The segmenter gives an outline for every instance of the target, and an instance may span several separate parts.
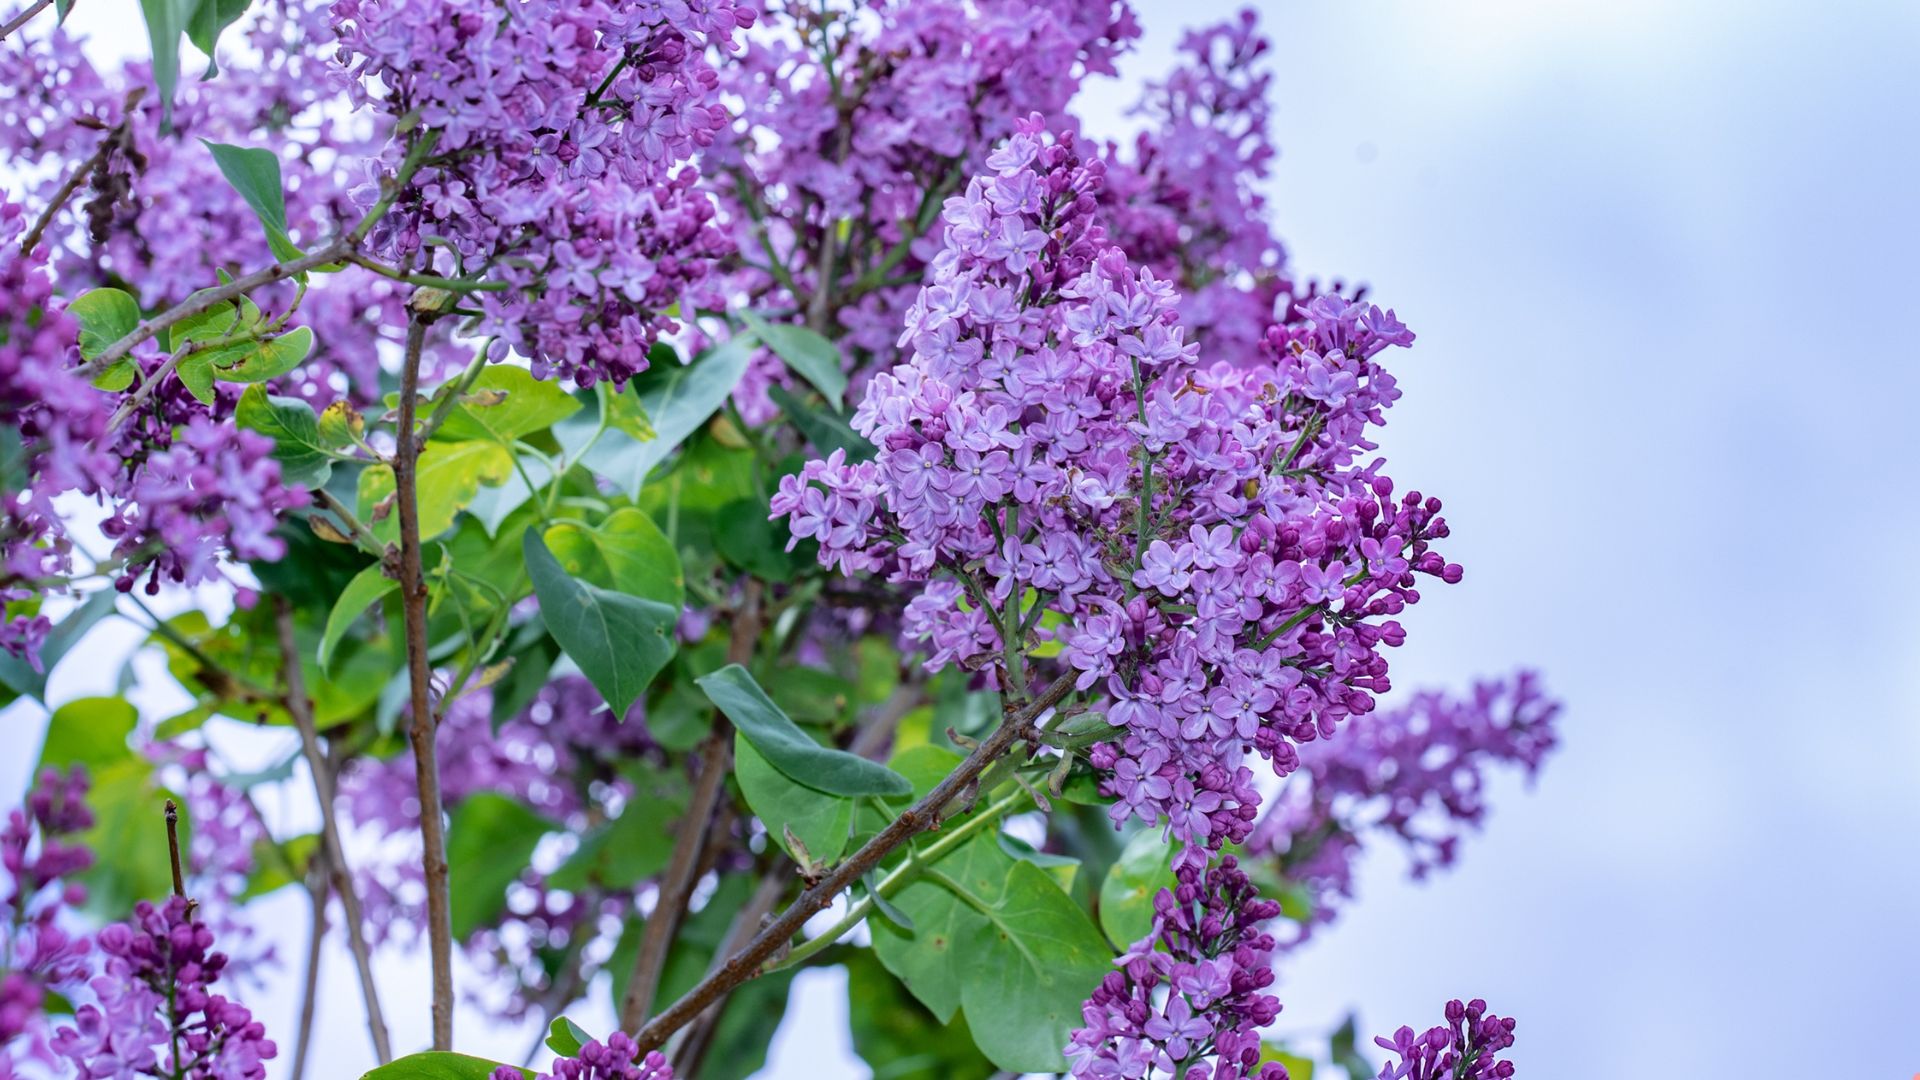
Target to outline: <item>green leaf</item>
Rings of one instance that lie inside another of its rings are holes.
[[[567,573],[603,588],[656,601],[678,611],[684,606],[684,578],[677,550],[644,511],[622,506],[592,529],[573,522],[560,522],[547,530],[544,539]]]
[[[988,919],[957,942],[956,958],[967,966],[960,987],[961,1004],[980,1050],[999,1067],[1019,1072],[1058,1072],[1066,1069],[1062,1051],[1072,1031],[1082,1025],[1081,1003],[1112,967],[1112,954],[1085,913],[1041,868],[1020,860],[1003,879],[953,879]]]
[[[715,544],[719,552],[730,564],[767,581],[786,582],[795,577],[796,561],[784,548],[787,537],[786,526],[769,520],[767,502],[760,498],[749,498],[736,501],[721,508],[716,519]]]
[[[536,529],[528,528],[523,539],[524,557],[547,630],[619,716],[623,715],[672,656],[676,647],[673,631],[681,610],[652,600],[608,590],[576,580],[565,572]]]
[[[601,411],[602,421],[609,429],[619,432],[635,440],[643,442],[656,438],[658,434],[637,394],[616,390],[609,381],[596,382],[595,390]]]
[[[844,751],[823,747],[807,736],[765,693],[750,673],[738,664],[731,664],[697,680],[699,686],[766,758],[769,763],[795,781],[819,791],[846,796],[879,795],[903,795],[912,791],[908,780],[884,766]]]
[[[69,304],[66,310],[79,324],[78,344],[83,358],[91,360],[115,342],[136,330],[140,320],[140,311],[135,298],[125,291],[114,288],[96,288],[83,293]]]
[[[222,381],[238,383],[258,383],[283,376],[300,366],[311,352],[314,338],[311,328],[299,327],[278,336],[253,341],[244,346],[216,350],[206,355],[213,376]]]
[[[874,1080],[951,1080],[989,1076],[995,1071],[976,1048],[963,1016],[943,1024],[903,990],[898,981],[867,951],[857,951],[847,958],[849,1011],[852,1039],[856,1052],[872,1068]]]
[[[563,1015],[555,1018],[549,1028],[549,1034],[545,1042],[548,1048],[560,1057],[577,1057],[586,1043],[594,1040],[592,1036],[568,1018]]]
[[[240,147],[202,139],[225,177],[257,216],[265,230],[268,244],[275,258],[284,262],[299,259],[303,253],[289,238],[280,164],[278,156],[268,149]],[[212,59],[214,55],[214,38],[245,11],[247,0],[199,0],[193,28],[195,44]],[[210,65],[209,74],[218,69]]]
[[[239,19],[247,10],[248,0],[202,0],[188,24],[187,33],[189,38],[209,59],[209,65],[202,78],[211,78],[219,72],[216,56],[217,41],[221,33]]]
[[[68,702],[56,710],[51,717],[39,759],[39,768],[53,767],[62,768],[80,764],[93,774],[110,765],[133,758],[127,741],[137,723],[138,713],[131,704],[119,698],[91,697]]]
[[[748,805],[766,826],[769,836],[798,863],[800,856],[787,841],[787,829],[804,845],[809,856],[816,863],[836,861],[849,841],[854,805],[852,799],[830,796],[793,780],[769,763],[742,731],[735,734],[735,774]]]
[[[90,771],[91,785],[87,799],[95,824],[80,838],[83,845],[97,852],[112,852],[111,858],[100,858],[79,878],[88,887],[86,910],[107,921],[122,919],[137,900],[164,898],[171,890],[171,869],[162,806],[171,793],[156,784],[150,764],[129,755],[118,761]],[[182,800],[175,799],[182,807],[179,823],[181,850],[190,850],[193,822]]]
[[[836,345],[818,333],[802,325],[787,323],[769,323],[751,310],[741,312],[743,320],[758,337],[795,372],[807,380],[837,409],[841,407],[848,382],[842,367],[842,357]]]
[[[317,489],[325,486],[331,477],[332,460],[326,440],[321,433],[318,418],[310,405],[301,399],[269,395],[264,386],[257,384],[247,387],[237,405],[234,419],[239,426],[269,436],[276,444],[272,456],[280,463],[282,478],[286,484]]]
[[[361,1080],[488,1080],[501,1063],[451,1052],[429,1051],[409,1055],[364,1073]],[[530,1080],[535,1074],[522,1068],[521,1073]]]
[[[506,449],[489,439],[458,442],[430,441],[420,454],[417,466],[418,512],[421,538],[436,537],[451,527],[457,514],[473,502],[482,485],[499,485],[512,473],[512,457]],[[394,476],[390,465],[380,464],[365,469],[360,475],[358,489],[358,513],[362,521],[371,521],[376,505],[395,493]],[[398,542],[397,507],[380,521],[369,524],[374,536],[383,543]]]
[[[942,1024],[950,1022],[961,1005],[961,984],[970,976],[970,966],[956,955],[956,949],[988,921],[950,889],[926,877],[910,881],[891,896],[893,904],[908,915],[915,927],[911,935],[890,923],[870,919],[874,954]],[[1016,862],[999,849],[990,837],[982,835],[969,840],[937,862],[938,868],[950,877],[962,881],[1003,879],[1012,872]]]
[[[1283,1048],[1269,1044],[1263,1044],[1259,1063],[1278,1062],[1286,1069],[1288,1080],[1312,1080],[1316,1064],[1310,1059],[1292,1054]]]
[[[632,438],[602,438],[584,458],[585,466],[624,489],[630,497],[637,497],[649,473],[723,405],[746,370],[756,344],[750,333],[735,337],[686,365],[656,365],[630,384],[626,393],[636,395],[642,410],[651,419],[655,437],[642,442]]]
[[[671,857],[674,838],[673,824],[684,814],[688,796],[684,780],[674,774],[631,770],[626,773],[634,782],[634,791],[617,818],[588,835],[564,864],[546,879],[548,886],[577,893],[595,885],[609,889],[629,889],[664,868]]]
[[[1155,829],[1145,828],[1134,833],[1102,883],[1099,896],[1099,916],[1101,925],[1113,942],[1124,947],[1145,937],[1151,932],[1154,915],[1154,899],[1162,888],[1173,888],[1175,880],[1171,867],[1172,848]]]
[[[813,408],[802,402],[784,387],[775,384],[768,387],[769,395],[812,446],[824,454],[837,450],[843,450],[849,463],[855,463],[872,458],[876,453],[875,446],[837,414]]]
[[[15,693],[44,701],[49,676],[86,633],[103,619],[115,613],[117,592],[109,587],[93,593],[52,627],[39,650],[40,671],[26,660],[0,650],[0,683]]]
[[[196,13],[199,0],[140,0],[147,28],[151,52],[151,70],[162,104],[163,130],[170,129],[171,111],[179,75],[179,42]]]
[[[376,563],[361,570],[346,586],[330,611],[315,657],[323,673],[330,671],[332,661],[340,641],[355,622],[373,605],[398,588],[398,582],[384,574],[382,566]]]
[[[498,396],[497,403],[485,404],[470,400],[454,406],[438,434],[451,439],[493,439],[504,444],[545,429],[581,409],[580,403],[553,382],[535,379],[528,370],[509,364],[491,364],[475,379],[471,395],[484,401]]]
[[[322,444],[330,449],[341,449],[353,443],[364,430],[365,419],[349,401],[341,399],[326,407],[319,416],[318,427]]]
[[[1349,1014],[1339,1028],[1330,1037],[1329,1042],[1331,1062],[1347,1071],[1350,1080],[1367,1080],[1376,1075],[1373,1067],[1366,1057],[1357,1050],[1357,1015]]]
[[[527,866],[540,837],[557,827],[511,797],[483,791],[468,796],[454,810],[449,825],[447,839],[452,933],[457,940],[463,940],[491,920],[505,907],[507,888]]]

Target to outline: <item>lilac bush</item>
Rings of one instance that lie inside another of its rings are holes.
[[[618,0],[196,0],[153,16],[150,56],[103,65],[61,23],[67,5],[36,0],[3,23],[0,70],[0,702],[50,710],[35,784],[0,836],[8,933],[0,964],[0,1075],[241,1079],[338,1071],[315,1049],[312,1007],[275,1033],[239,999],[296,966],[252,906],[283,889],[307,894],[307,983],[335,952],[364,1014],[374,1080],[537,1075],[457,1053],[456,1006],[548,1032],[542,1076],[565,1080],[748,1076],[761,1066],[799,969],[846,964],[854,1049],[877,1074],[1278,1080],[1306,1057],[1275,1032],[1287,959],[1352,901],[1355,862],[1375,837],[1403,846],[1417,878],[1456,861],[1499,769],[1534,777],[1555,745],[1558,707],[1531,672],[1455,694],[1394,688],[1406,611],[1437,584],[1462,584],[1441,500],[1395,481],[1376,442],[1415,334],[1364,289],[1294,268],[1268,205],[1276,56],[1251,13],[1185,35],[1171,70],[1145,80],[1130,141],[1102,142],[1077,116],[1142,32],[1125,2]],[[49,676],[105,618],[137,625],[152,667],[188,705],[161,717],[114,697],[49,700]],[[1445,1027],[1383,1039],[1382,1079],[1510,1077],[1513,1021],[1451,1003]],[[281,748],[276,766],[242,773],[222,749],[243,728]],[[424,948],[426,985],[383,986],[376,960]],[[408,992],[429,1001],[430,1031],[390,1030],[385,1002]],[[593,1034],[567,1016],[597,999],[617,1028]],[[1375,1064],[1336,1045],[1337,1064],[1358,1077]]]

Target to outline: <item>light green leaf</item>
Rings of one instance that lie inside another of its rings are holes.
[[[603,437],[584,457],[585,466],[624,489],[630,497],[637,497],[649,473],[722,406],[746,370],[755,345],[752,335],[742,334],[707,352],[690,364],[669,367],[659,363],[631,383],[625,393],[636,395],[642,410],[651,420],[655,435],[651,440]]]
[[[681,610],[652,600],[604,589],[574,579],[566,573],[536,529],[528,528],[523,536],[523,554],[546,627],[557,643],[563,648],[617,714],[622,716],[672,656],[677,646],[672,634]]]
[[[563,1014],[555,1018],[549,1028],[549,1034],[545,1041],[547,1047],[560,1057],[577,1057],[587,1042],[593,1041],[593,1037]]]
[[[307,833],[289,839],[278,844],[279,854],[275,854],[273,841],[263,838],[255,841],[253,867],[239,900],[244,903],[299,881],[306,870],[319,843],[319,833]],[[291,864],[291,873],[287,864]]]
[[[1062,1051],[1072,1031],[1082,1025],[1081,1004],[1111,968],[1113,956],[1084,911],[1042,869],[1020,860],[1005,877],[985,880],[952,878],[988,918],[957,942],[956,960],[966,965],[960,989],[961,1003],[978,1046],[998,1067],[1018,1072],[1061,1072],[1066,1066]]]
[[[254,212],[264,227],[269,246],[275,258],[282,261],[297,260],[304,253],[290,240],[279,159],[271,150],[235,146],[202,139],[227,180]],[[199,0],[199,8],[194,17],[194,42],[213,59],[213,39],[245,10],[247,0]],[[217,69],[210,65],[209,74]]]
[[[773,766],[797,782],[819,791],[846,796],[908,794],[912,788],[906,778],[881,765],[845,751],[823,747],[807,736],[765,693],[749,672],[738,664],[730,664],[695,681]]]
[[[438,536],[452,526],[456,515],[472,503],[482,485],[500,485],[512,471],[512,458],[507,450],[489,439],[458,442],[430,441],[420,454],[417,466],[418,510],[421,538]],[[362,521],[370,521],[376,505],[395,493],[392,467],[382,464],[369,467],[361,473],[358,489],[358,512]],[[384,543],[398,542],[397,509],[369,526],[377,539]]]
[[[1263,1044],[1259,1063],[1278,1062],[1286,1069],[1288,1080],[1312,1080],[1316,1064],[1310,1059],[1293,1054],[1283,1048],[1269,1044]]]
[[[644,407],[637,394],[616,390],[609,381],[596,382],[595,389],[603,421],[611,429],[640,442],[650,441],[658,436]]]
[[[677,551],[646,513],[631,507],[621,507],[592,529],[569,521],[550,527],[543,536],[553,553],[569,574],[598,586],[660,602],[678,611],[684,606],[684,579]]]
[[[300,327],[278,336],[250,341],[243,346],[235,346],[214,350],[206,355],[213,376],[222,381],[238,383],[260,383],[291,372],[301,364],[311,352],[314,338],[310,328]]]
[[[130,755],[118,761],[90,771],[91,785],[87,799],[95,823],[80,839],[90,850],[113,853],[112,857],[98,859],[79,879],[88,888],[86,910],[106,921],[124,919],[136,900],[163,898],[171,891],[171,872],[163,813],[164,801],[173,795],[155,783],[151,765]],[[190,850],[193,821],[183,801],[176,799],[183,809],[178,821],[181,849]]]
[[[1154,915],[1154,899],[1162,888],[1173,888],[1175,880],[1171,867],[1172,848],[1155,829],[1147,828],[1134,833],[1102,883],[1099,896],[1099,915],[1101,925],[1113,942],[1124,947],[1145,937],[1151,932]]]
[[[56,709],[51,717],[39,759],[39,768],[82,766],[95,773],[114,763],[133,759],[128,741],[137,721],[137,712],[131,704],[120,698],[90,697],[69,702]]]
[[[740,314],[748,327],[795,372],[807,380],[837,409],[841,407],[848,381],[842,367],[842,356],[835,344],[810,328],[793,323],[770,323],[748,309]]]
[[[451,1052],[429,1051],[409,1055],[364,1073],[361,1080],[488,1080],[501,1063]],[[521,1074],[530,1080],[534,1075],[530,1070],[520,1069]]]
[[[472,389],[474,394],[483,398],[496,394],[501,396],[496,404],[481,404],[471,401],[454,406],[439,434],[452,440],[491,438],[504,444],[545,429],[578,411],[582,405],[553,382],[535,379],[528,370],[509,364],[490,364],[476,379]]]
[[[78,344],[83,358],[90,360],[106,350],[110,345],[136,330],[140,320],[140,311],[135,298],[123,290],[112,288],[96,288],[82,294],[69,303],[66,310],[79,324]]]
[[[282,481],[290,485],[317,489],[325,486],[331,476],[332,458],[312,407],[301,399],[269,395],[263,385],[256,384],[248,387],[239,400],[234,419],[240,427],[266,435],[274,440],[273,458],[281,464]]]
[[[463,940],[499,913],[506,903],[506,890],[527,866],[540,837],[557,826],[510,797],[484,791],[469,795],[455,808],[448,827],[447,840],[452,933],[457,940]]]
[[[398,581],[385,575],[381,566],[377,562],[361,570],[345,587],[330,612],[316,654],[316,659],[323,673],[329,671],[339,642],[351,627],[369,608],[398,588]]]
[[[811,860],[821,863],[836,861],[849,841],[854,805],[851,799],[832,796],[798,783],[770,764],[741,731],[735,734],[735,775],[748,804],[766,827],[769,835],[797,862],[801,857],[787,841],[787,829],[803,844]]]

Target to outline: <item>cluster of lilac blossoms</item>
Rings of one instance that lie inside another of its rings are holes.
[[[1407,849],[1415,879],[1453,863],[1463,834],[1484,822],[1487,775],[1497,766],[1512,766],[1532,779],[1557,743],[1553,725],[1561,704],[1546,695],[1535,672],[1524,671],[1506,680],[1478,682],[1467,695],[1421,692],[1400,707],[1373,714],[1334,738],[1300,748],[1301,767],[1289,777],[1246,843],[1250,854],[1272,858],[1282,877],[1308,890],[1311,915],[1298,926],[1298,942],[1317,924],[1329,922],[1352,893],[1353,867],[1369,833],[1386,833]]]
[[[130,923],[110,925],[96,939],[106,967],[90,984],[98,1003],[80,1006],[72,1024],[55,1032],[51,1049],[74,1068],[80,1080],[102,1080],[144,1074],[195,1080],[262,1080],[266,1061],[276,1056],[276,1047],[247,1009],[210,989],[228,963],[224,954],[213,951],[213,932],[190,915],[187,900],[175,896],[162,905],[140,902]]]
[[[664,1055],[655,1051],[639,1056],[637,1045],[626,1034],[615,1032],[604,1043],[594,1039],[584,1045],[577,1056],[559,1058],[552,1063],[550,1071],[541,1080],[673,1080],[674,1074]],[[503,1064],[491,1074],[490,1080],[524,1080],[523,1071]]]
[[[31,1061],[46,1067],[55,1060],[47,1047],[43,1003],[48,993],[71,994],[87,980],[90,943],[61,925],[64,913],[85,901],[86,889],[73,878],[93,864],[90,850],[70,840],[94,824],[85,800],[89,781],[77,767],[65,775],[54,769],[43,770],[24,807],[11,810],[0,834],[0,918],[9,928],[0,957],[0,1080],[11,1080],[18,1064]]]
[[[1085,1026],[1075,1031],[1066,1050],[1072,1076],[1115,1080],[1153,1075],[1195,1080],[1286,1080],[1286,1069],[1277,1062],[1260,1063],[1263,1049],[1257,1030],[1269,1024],[1282,1009],[1277,997],[1263,992],[1275,979],[1270,964],[1276,940],[1260,925],[1280,914],[1277,902],[1259,899],[1253,884],[1230,854],[1214,865],[1185,863],[1177,870],[1177,886],[1156,895],[1154,932],[1133,945],[1082,1008]]]
[[[727,250],[711,199],[695,186],[699,173],[688,161],[727,123],[708,53],[733,49],[736,35],[757,20],[753,8],[725,0],[540,0],[503,6],[484,0],[334,0],[331,15],[354,98],[407,121],[387,149],[382,169],[398,173],[411,154],[424,162],[373,235],[374,251],[404,265],[449,275],[485,274],[499,290],[477,293],[482,330],[531,359],[536,376],[558,373],[586,386],[605,377],[620,385],[647,366],[647,351],[660,333],[678,326],[664,312],[719,302],[696,292],[712,261]],[[380,197],[384,179],[359,193],[368,206]]]
[[[1497,1054],[1513,1045],[1515,1020],[1492,1015],[1481,998],[1464,1003],[1456,999],[1446,1005],[1446,1024],[1416,1035],[1411,1027],[1402,1026],[1392,1038],[1376,1037],[1375,1044],[1396,1054],[1401,1060],[1384,1064],[1376,1080],[1508,1080],[1515,1075],[1514,1063],[1497,1059]]]
[[[1047,142],[1034,121],[988,160],[993,171],[946,204],[945,247],[908,319],[911,361],[874,379],[854,423],[879,449],[874,461],[851,464],[839,453],[784,480],[772,508],[799,538],[818,539],[822,563],[926,584],[907,609],[907,632],[930,645],[931,664],[997,670],[1052,632],[1083,690],[1103,686],[1118,740],[1096,749],[1092,761],[1109,775],[1115,819],[1167,820],[1178,839],[1207,846],[1246,839],[1258,804],[1244,753],[1257,750],[1283,775],[1298,765],[1293,744],[1331,735],[1342,717],[1367,712],[1390,685],[1382,649],[1405,639],[1394,616],[1419,598],[1417,573],[1455,582],[1461,573],[1428,547],[1447,532],[1437,502],[1413,493],[1397,500],[1377,461],[1360,467],[1367,428],[1399,394],[1376,355],[1413,337],[1391,314],[1326,295],[1313,300],[1300,327],[1271,329],[1263,366],[1200,365],[1176,318],[1174,290],[1111,245],[1094,219],[1103,163],[1081,160],[1070,136]],[[1065,621],[1057,632],[1040,625],[1049,612]]]

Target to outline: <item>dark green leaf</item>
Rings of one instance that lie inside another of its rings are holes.
[[[268,244],[275,258],[282,261],[296,260],[303,254],[289,237],[279,158],[271,150],[235,146],[202,139],[227,180],[254,212],[265,229]],[[212,59],[214,55],[213,39],[245,10],[247,0],[199,0],[193,28],[195,43]]]
[[[1155,898],[1162,888],[1173,888],[1175,881],[1171,868],[1172,847],[1151,827],[1134,833],[1102,883],[1099,896],[1099,915],[1101,926],[1113,942],[1124,947],[1147,936],[1152,930]]]
[[[766,500],[757,498],[747,498],[728,504],[718,512],[714,540],[720,554],[731,564],[767,581],[785,582],[794,577],[797,562],[784,550],[787,534],[785,526],[769,520]]]
[[[266,435],[274,440],[273,458],[281,464],[282,480],[290,485],[314,488],[324,487],[331,477],[332,459],[319,427],[319,421],[311,406],[301,399],[269,395],[263,385],[255,384],[247,388],[237,405],[234,419],[239,426]]]
[[[837,860],[848,842],[853,814],[853,800],[831,796],[793,780],[769,763],[741,731],[735,734],[735,774],[749,806],[765,825],[769,835],[797,862],[800,856],[787,841],[787,829],[803,844],[812,861],[824,863]]]
[[[812,446],[823,454],[843,449],[849,462],[860,462],[873,457],[877,450],[869,440],[854,429],[839,415],[808,406],[783,387],[776,384],[768,387],[769,395]]]
[[[744,373],[753,354],[754,341],[751,335],[740,335],[696,359],[692,364],[673,366],[656,364],[624,392],[637,395],[642,410],[651,420],[656,437],[642,442],[630,437],[604,436],[583,459],[588,468],[618,485],[632,497],[637,497],[649,473],[723,405]]]
[[[179,75],[179,53],[180,39],[192,21],[198,7],[198,0],[140,0],[147,28],[151,52],[151,71],[161,98],[163,122],[163,128],[170,125],[171,111]]]
[[[218,73],[216,54],[217,41],[221,33],[239,19],[247,10],[248,0],[202,0],[188,25],[188,37],[209,59],[209,66],[202,78],[210,78]]]
[[[454,809],[448,829],[447,840],[452,932],[461,941],[490,921],[505,907],[507,887],[526,869],[540,837],[556,826],[515,800],[503,795],[483,791],[468,796]]]
[[[907,779],[881,765],[845,751],[823,747],[807,736],[764,692],[749,672],[738,664],[731,664],[696,681],[701,688],[773,766],[797,782],[819,791],[846,796],[907,794],[912,789]]]
[[[524,557],[547,629],[617,714],[623,716],[676,650],[673,632],[681,611],[656,601],[600,588],[569,577],[535,528],[524,533]]]
[[[808,327],[790,323],[769,323],[750,310],[740,313],[750,330],[794,371],[812,384],[836,410],[841,407],[848,383],[839,349],[834,343]]]

